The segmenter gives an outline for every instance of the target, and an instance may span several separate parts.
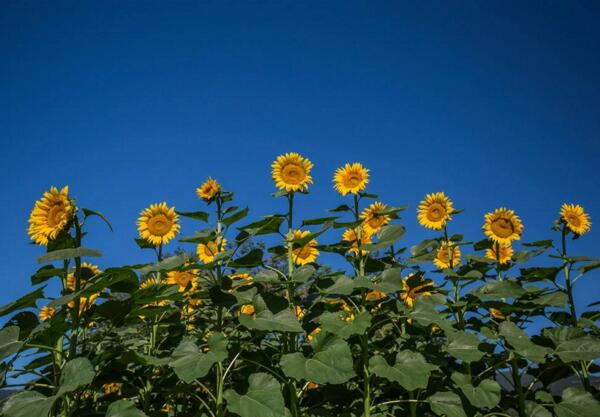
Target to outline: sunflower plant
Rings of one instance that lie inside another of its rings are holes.
[[[305,204],[310,204],[313,163],[305,156],[292,152],[278,156],[271,165],[275,202],[282,212],[247,221],[250,212],[214,177],[209,177],[195,189],[196,199],[185,199],[189,211],[181,211],[166,202],[148,204],[137,220],[139,251],[126,266],[104,266],[99,251],[85,247],[86,223],[93,217],[110,223],[100,212],[80,207],[66,187],[49,189],[35,204],[29,219],[28,236],[45,252],[37,259],[42,266],[31,276],[33,291],[0,308],[6,323],[0,332],[2,387],[19,390],[2,403],[1,416],[214,417],[418,416],[461,417],[594,417],[600,414],[597,361],[600,357],[599,300],[583,312],[575,299],[574,287],[600,266],[598,258],[576,255],[578,240],[592,232],[590,215],[578,204],[563,204],[551,228],[556,236],[528,242],[523,220],[514,209],[498,208],[483,214],[482,234],[467,239],[452,220],[463,213],[444,192],[427,193],[412,214],[428,235],[425,240],[409,244],[403,220],[407,208],[372,193],[371,171],[358,162],[347,163],[333,172],[333,189],[339,196],[339,205],[317,218],[301,218]],[[187,221],[196,226],[193,232],[181,235]],[[58,292],[51,291],[50,280],[57,280]]]

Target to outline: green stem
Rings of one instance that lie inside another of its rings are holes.
[[[370,377],[370,373],[368,365],[368,335],[361,335],[361,352],[363,368],[363,401],[364,417],[371,417],[371,394]]]
[[[75,298],[74,306],[72,310],[72,329],[69,350],[69,356],[72,360],[76,356],[78,337],[78,331],[80,319],[79,308],[80,310],[80,298],[79,296]],[[75,261],[75,273],[74,271],[75,285],[74,292],[76,293],[80,291],[81,285],[81,258],[76,256]],[[75,247],[78,248],[81,246],[82,234],[79,220],[76,216],[74,220],[76,236],[75,237]]]
[[[514,387],[517,395],[518,401],[518,409],[519,417],[526,417],[525,410],[525,402],[521,380],[518,365],[518,361],[516,357],[513,357],[511,361],[511,367]]]
[[[414,391],[408,391],[409,398],[411,401],[409,402],[410,416],[411,417],[416,417],[417,415],[417,406],[418,404],[415,400],[414,402],[415,398]]]
[[[223,402],[223,397],[224,377],[222,365],[222,362],[217,362],[217,385],[216,408],[216,417],[223,417],[225,414],[225,408]]]

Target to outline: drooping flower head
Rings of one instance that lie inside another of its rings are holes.
[[[439,247],[436,252],[436,256],[433,261],[434,265],[441,269],[451,268],[459,265],[461,261],[461,252],[459,246],[455,245],[452,243],[443,242]]]
[[[206,243],[202,243],[197,246],[197,255],[200,260],[205,263],[209,263],[213,261],[218,254],[224,252],[227,242],[226,238],[218,237],[214,240],[210,241]]]
[[[275,182],[278,189],[288,191],[286,192],[306,191],[309,185],[313,183],[312,177],[310,175],[313,165],[311,161],[297,153],[292,152],[278,156],[272,164],[272,177]]]
[[[499,258],[497,255],[496,250],[496,246],[494,243],[491,248],[487,249],[485,255],[488,259],[499,262],[500,265],[508,264],[512,260],[513,252],[513,248],[509,245],[503,246],[499,244]]]
[[[219,183],[210,176],[196,191],[198,198],[199,198],[207,202],[213,201],[217,195],[221,192],[221,187]]]
[[[565,223],[568,229],[572,232],[578,235],[581,235],[588,232],[591,228],[591,224],[590,217],[584,210],[582,206],[578,205],[568,204],[563,204],[560,211],[561,221]]]
[[[345,230],[342,236],[343,240],[351,244],[349,251],[355,254],[359,254],[359,247],[357,235],[357,229],[350,228]],[[366,244],[372,244],[372,234],[367,233],[364,229],[359,228],[360,232],[360,239],[361,245]],[[367,252],[365,249],[361,249],[361,253],[364,254]]]
[[[57,311],[55,308],[48,306],[44,306],[40,309],[39,316],[40,320],[45,321],[49,320],[50,319],[55,316]]]
[[[433,282],[429,280],[425,280],[420,276],[416,276],[415,273],[409,273],[402,281],[403,291],[400,295],[400,299],[409,307],[412,307],[415,300],[419,297],[432,295],[435,288]]]
[[[374,202],[368,207],[364,209],[360,216],[361,220],[362,219],[365,231],[369,234],[374,234],[380,230],[383,226],[387,225],[390,221],[390,216],[386,214],[382,214],[387,210],[387,206],[380,202]]]
[[[74,212],[74,206],[68,195],[68,186],[63,187],[60,191],[54,186],[47,192],[45,192],[42,198],[36,202],[29,218],[29,222],[28,233],[31,239],[38,245],[47,245],[49,240],[55,239],[61,231],[65,229],[72,219]]]
[[[98,266],[86,262],[82,262],[81,266],[80,289],[86,283],[88,279],[102,272]],[[75,291],[76,289],[75,274],[75,270],[71,270],[71,272],[67,276],[66,284],[68,289],[71,291]]]
[[[520,219],[512,209],[500,208],[494,211],[485,215],[485,222],[482,228],[487,236],[493,241],[503,246],[510,245],[512,241],[520,239],[523,230],[523,226]]]
[[[365,189],[369,181],[369,170],[364,167],[359,163],[347,163],[342,167],[336,169],[333,180],[335,189],[343,196],[347,195],[348,193],[357,194]]]
[[[417,216],[419,224],[427,228],[435,230],[442,230],[448,221],[451,220],[451,216],[454,210],[452,201],[442,192],[436,192],[438,193],[427,194],[424,200],[420,202],[417,212]]]
[[[295,265],[303,265],[315,262],[320,252],[316,249],[317,243],[316,239],[311,239],[311,240],[302,245],[298,245],[292,249],[292,253],[293,261]],[[310,235],[312,233],[307,230],[303,231],[299,230],[293,230],[293,240],[299,240]]]
[[[165,201],[158,204],[151,204],[149,207],[142,211],[137,223],[139,233],[141,238],[147,241],[151,244],[157,246],[161,244],[166,244],[176,236],[180,232],[179,218],[175,211],[175,207],[168,207]]]

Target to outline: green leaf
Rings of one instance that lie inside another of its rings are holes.
[[[2,413],[3,417],[47,417],[53,405],[56,398],[55,396],[47,397],[36,391],[23,391],[12,396],[7,400],[2,409]]]
[[[568,296],[564,292],[560,291],[552,291],[542,295],[537,296],[531,300],[534,304],[539,305],[545,306],[562,307],[568,302]]]
[[[190,383],[197,378],[201,378],[207,375],[213,365],[218,362],[224,360],[227,356],[227,341],[221,333],[214,333],[208,341],[209,351],[205,353],[200,350],[192,340],[183,340],[173,352],[169,364],[179,378],[186,383]]]
[[[111,231],[113,231],[113,227],[109,221],[105,216],[105,215],[100,212],[93,210],[85,208],[82,208],[83,213],[85,218],[92,216],[96,216],[101,218],[108,226]]]
[[[27,308],[35,308],[37,299],[44,297],[44,286],[18,299],[13,302],[0,307],[0,317],[11,313],[15,311]]]
[[[318,343],[313,344],[316,352],[312,358],[305,358],[300,352],[283,355],[280,362],[283,371],[286,376],[300,380],[302,379],[320,384],[342,384],[355,376],[352,354],[348,345],[345,341],[326,334],[320,334],[316,337],[321,340],[326,338],[325,342],[321,342],[321,347]]]
[[[100,257],[103,255],[99,251],[83,247],[79,247],[77,248],[72,248],[56,250],[45,254],[37,258],[37,262],[41,264],[54,261],[65,260],[74,258],[79,257]]]
[[[256,304],[257,313],[253,316],[243,314],[239,316],[239,322],[246,327],[250,329],[269,331],[274,331],[293,332],[300,333],[304,331],[297,318],[294,313],[288,309],[282,310],[275,314],[274,314],[265,307],[261,310]]]
[[[107,410],[105,417],[148,417],[145,413],[135,407],[134,403],[128,400],[119,400],[110,404]]]
[[[335,280],[334,284],[322,290],[322,293],[326,294],[330,294],[349,295],[354,291],[354,280],[346,276],[340,276]]]
[[[19,327],[15,326],[8,326],[0,331],[0,361],[6,357],[18,352],[22,346],[24,342],[19,341],[19,335],[20,331]]]
[[[250,251],[245,255],[234,260],[229,263],[229,267],[234,268],[248,268],[258,266],[262,264],[263,250],[256,248]]]
[[[227,409],[231,412],[243,417],[287,417],[291,414],[285,407],[280,385],[275,378],[265,373],[256,373],[249,376],[249,387],[246,393],[241,395],[232,389],[225,391],[224,396],[227,402]]]
[[[460,398],[457,394],[448,391],[444,392],[438,392],[428,398],[427,400],[430,404],[432,411],[440,417],[467,417]]]
[[[506,321],[499,324],[499,334],[504,337],[506,341],[511,345],[515,352],[524,357],[538,363],[542,362],[546,354],[549,353],[549,349],[535,344],[532,342],[527,334],[513,323],[508,321]]]
[[[247,216],[249,210],[247,207],[243,209],[236,212],[230,216],[222,219],[222,223],[227,226],[229,227],[230,226],[234,223],[242,219]]]
[[[578,272],[581,274],[584,274],[590,271],[600,267],[600,261],[595,261],[588,263],[578,268]]]
[[[60,387],[56,395],[58,397],[66,393],[74,391],[80,387],[91,383],[95,375],[93,367],[90,361],[86,358],[75,358],[65,364],[61,373]]]
[[[499,298],[517,298],[526,293],[526,290],[521,287],[516,281],[510,280],[505,280],[501,281],[491,281],[472,291],[472,294],[482,299]]]
[[[166,258],[159,262],[154,264],[145,266],[137,269],[141,274],[146,275],[152,272],[156,272],[175,269],[183,265],[190,260],[190,255],[186,253],[181,253],[181,254]]]
[[[591,335],[586,335],[586,336],[570,339],[558,344],[555,351],[558,356],[565,362],[570,362],[582,360],[585,361],[592,361],[600,358],[600,339]]]
[[[488,379],[481,381],[478,386],[474,386],[470,383],[470,379],[468,375],[457,373],[453,373],[452,379],[473,406],[480,408],[493,408],[499,403],[500,399],[501,387],[496,381]]]
[[[552,417],[552,414],[545,408],[543,406],[532,401],[526,401],[525,406],[525,414],[529,417]]]
[[[188,212],[176,211],[177,214],[181,216],[198,220],[205,222],[208,222],[209,218],[209,214],[205,212],[201,211]]]
[[[269,216],[266,216],[261,220],[244,226],[237,229],[252,235],[262,235],[276,233],[279,231],[280,226],[283,222],[285,220],[285,216],[279,215],[273,215]]]
[[[377,234],[379,242],[372,244],[365,244],[360,247],[365,248],[363,249],[370,251],[374,251],[386,248],[392,245],[397,241],[404,235],[405,231],[404,226],[395,224],[393,225],[387,225],[383,227]]]
[[[315,268],[311,265],[304,265],[300,267],[295,269],[292,274],[291,279],[293,282],[304,283],[311,277],[316,273]]]
[[[46,281],[51,278],[55,276],[61,277],[63,274],[63,269],[56,268],[52,265],[46,265],[38,269],[39,270],[35,274],[31,276],[31,281],[32,285],[37,285]]]
[[[479,345],[483,342],[475,334],[462,331],[454,331],[452,332],[447,332],[449,342],[447,346],[447,350],[449,354],[465,362],[472,362],[480,360],[484,353],[478,349]]]
[[[302,227],[307,226],[315,225],[319,225],[336,220],[339,217],[335,216],[332,216],[328,217],[323,217],[310,219],[306,219],[302,221]]]
[[[564,390],[562,394],[562,401],[553,409],[558,417],[596,417],[600,415],[600,403],[593,398],[591,394],[577,388],[569,387]]]
[[[418,298],[414,301],[413,308],[409,313],[412,318],[422,326],[427,326],[434,323],[446,332],[450,333],[454,331],[452,322],[444,317],[435,309],[436,305],[439,300],[434,296],[430,297],[422,297]]]
[[[409,391],[427,387],[429,377],[432,371],[439,367],[427,363],[425,359],[420,353],[408,350],[398,352],[394,366],[388,364],[383,356],[375,356],[370,359],[369,364],[369,369],[376,375],[398,383],[405,389]]]
[[[322,330],[329,332],[338,336],[343,339],[347,339],[353,335],[363,335],[371,325],[371,315],[367,312],[362,312],[356,315],[355,319],[351,321],[346,321],[341,318],[342,312],[324,312],[319,318]]]

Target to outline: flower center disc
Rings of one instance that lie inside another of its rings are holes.
[[[175,282],[181,287],[186,287],[189,282],[191,278],[188,273],[184,272],[176,272],[174,278]]]
[[[491,224],[491,229],[495,235],[501,238],[507,238],[514,233],[514,227],[511,221],[507,219],[503,218],[495,219]]]
[[[158,236],[162,236],[166,234],[170,231],[172,226],[172,222],[163,214],[159,214],[149,219],[148,224],[148,229],[153,235]]]
[[[47,218],[48,224],[49,226],[53,227],[59,224],[63,220],[64,214],[64,209],[62,204],[56,204],[49,209]]]
[[[435,203],[430,206],[428,210],[427,215],[428,220],[436,222],[442,220],[446,213],[445,209],[442,205],[438,203]]]
[[[347,185],[350,189],[359,185],[361,179],[358,175],[354,174],[352,174],[348,177],[347,181]]]
[[[311,249],[309,245],[308,244],[297,250],[298,251],[296,255],[299,258],[304,259],[308,258],[311,254]]]
[[[568,221],[571,225],[575,227],[579,227],[581,224],[579,217],[575,215],[571,215],[569,216],[568,217]]]
[[[305,178],[305,172],[303,168],[297,165],[289,164],[282,168],[282,177],[286,183],[295,184],[300,184]]]

